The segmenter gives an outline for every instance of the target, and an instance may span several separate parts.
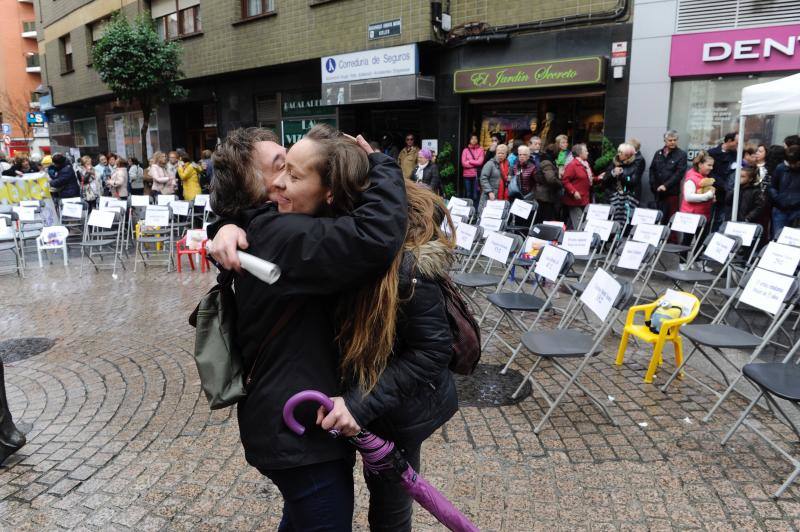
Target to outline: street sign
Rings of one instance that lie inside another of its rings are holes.
[[[373,40],[392,36],[401,35],[401,19],[387,21],[371,24],[368,25],[368,36],[369,40]]]
[[[38,124],[36,125],[44,124],[46,121],[45,115],[40,112],[28,112],[27,115],[27,123],[30,124]]]
[[[2,134],[5,135],[10,135],[12,129],[10,124],[6,123],[2,123]]]

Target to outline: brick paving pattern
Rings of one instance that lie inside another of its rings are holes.
[[[52,265],[41,271],[31,267],[26,279],[0,276],[0,341],[35,337],[52,338],[56,343],[45,353],[6,364],[6,383],[14,417],[27,432],[28,444],[0,468],[0,530],[274,530],[281,515],[281,498],[274,486],[244,462],[233,411],[208,411],[192,359],[193,332],[186,315],[213,282],[213,275],[164,273],[162,269],[124,273],[114,282],[107,271],[78,277],[75,264],[66,269]],[[746,401],[739,396],[727,402],[709,424],[700,420],[712,403],[711,393],[687,379],[675,383],[666,395],[642,381],[649,355],[631,344],[623,367],[612,365],[618,338],[610,337],[604,353],[593,360],[581,381],[598,396],[606,398],[620,426],[612,426],[580,392],[573,392],[538,436],[531,431],[547,405],[535,394],[520,401],[466,401],[460,412],[425,444],[422,473],[484,530],[738,530],[747,529],[792,530],[800,528],[800,499],[795,485],[777,502],[769,496],[792,470],[789,464],[747,429],[741,429],[725,449],[718,443]],[[789,449],[798,450],[791,431],[762,410],[754,418]],[[358,479],[355,529],[366,530],[366,488]],[[494,346],[484,354],[482,370],[496,372],[507,356]],[[441,530],[433,519],[418,507],[415,512],[415,530]],[[563,378],[544,365],[539,380],[553,393]],[[514,389],[520,378],[517,370],[497,380]],[[671,369],[671,355],[666,355],[660,382]],[[515,369],[525,371],[531,362],[522,356]]]

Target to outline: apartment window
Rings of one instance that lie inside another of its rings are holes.
[[[70,35],[68,34],[60,38],[61,58],[62,73],[68,73],[73,71],[73,53]]]
[[[104,33],[109,22],[109,18],[99,20],[87,25],[87,53],[88,61],[87,66],[91,66],[92,60],[92,51],[96,42],[100,40]]]
[[[199,0],[153,0],[151,7],[151,14],[158,34],[164,40],[176,39],[201,33],[202,29]]]
[[[30,102],[33,103],[38,103],[40,99],[40,95],[39,93],[34,91],[30,93]]]
[[[78,119],[73,121],[74,138],[75,146],[80,147],[99,146],[98,137],[97,123],[95,118],[88,118],[86,119]]]
[[[257,17],[274,12],[275,10],[275,0],[242,0],[242,19]]]
[[[256,119],[259,127],[270,129],[274,131],[279,131],[281,119],[281,106],[279,94],[272,94],[256,97]]]
[[[23,21],[22,26],[23,24],[23,32],[26,33],[31,32],[35,32],[36,30],[36,25],[35,21]]]
[[[39,67],[40,65],[40,57],[38,53],[33,53],[26,56],[26,65],[28,68]]]

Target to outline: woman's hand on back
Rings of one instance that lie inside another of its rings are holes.
[[[249,246],[246,237],[245,231],[238,226],[230,224],[220,228],[211,243],[209,251],[217,261],[223,268],[240,272],[241,266],[237,253],[238,249],[246,250]]]
[[[361,430],[361,428],[348,410],[342,397],[331,397],[335,408],[326,414],[324,407],[318,408],[316,424],[326,431],[333,429],[338,431],[344,436],[349,437],[357,435]]]

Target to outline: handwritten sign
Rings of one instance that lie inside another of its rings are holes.
[[[503,221],[502,219],[487,217],[482,217],[479,225],[488,231],[499,231],[503,225]]]
[[[536,274],[546,278],[551,281],[555,282],[560,274],[564,263],[567,257],[569,252],[554,246],[545,246],[539,255],[534,272]]]
[[[150,203],[150,197],[145,195],[131,195],[131,203],[132,207],[147,207]]]
[[[209,195],[207,194],[199,194],[197,195],[196,195],[193,201],[194,201],[194,206],[205,206],[209,199]]]
[[[582,295],[580,299],[601,321],[605,321],[613,306],[621,290],[621,284],[617,281],[603,269],[599,268],[595,273]]]
[[[481,214],[482,218],[490,217],[491,218],[502,219],[505,213],[504,208],[496,208],[498,207],[490,208],[488,206],[484,208]]]
[[[687,234],[695,234],[700,222],[701,215],[689,213],[678,212],[674,215],[670,230]]]
[[[162,194],[158,196],[157,197],[157,205],[160,206],[167,206],[174,201],[176,200],[175,195],[168,195]]]
[[[756,268],[751,276],[740,297],[741,301],[751,306],[774,315],[778,313],[794,281],[793,277],[786,276],[774,273],[761,268]]]
[[[617,267],[630,270],[638,270],[641,265],[649,246],[648,243],[629,240],[624,245],[617,263]]]
[[[609,219],[611,211],[611,205],[603,204],[588,204],[586,212],[586,220],[597,220],[606,221]]]
[[[684,293],[671,289],[667,289],[665,295],[660,298],[662,302],[667,301],[671,305],[680,307],[682,311],[681,313],[681,317],[686,317],[691,313],[695,304],[695,299]]]
[[[528,219],[530,215],[533,208],[532,204],[523,200],[515,199],[510,209],[511,214],[526,219]]]
[[[705,250],[704,255],[713,260],[723,265],[728,259],[730,253],[735,244],[734,240],[719,233],[715,233]]]
[[[61,210],[62,218],[82,219],[83,206],[78,203],[64,203]]]
[[[609,220],[588,219],[585,225],[583,231],[598,234],[603,242],[607,242],[609,239],[614,226],[614,222]]]
[[[111,211],[96,209],[89,214],[88,225],[99,228],[110,229],[114,223],[115,213]]]
[[[23,200],[19,202],[19,203],[21,207],[27,207],[40,208],[41,205],[39,200]]]
[[[795,247],[774,242],[770,242],[766,248],[758,264],[759,268],[790,276],[794,275],[800,263],[800,248]]]
[[[788,226],[783,228],[778,238],[777,243],[784,244],[796,247],[800,247],[800,228],[793,228]]]
[[[649,224],[653,224],[657,223],[658,218],[660,211],[653,209],[636,208],[633,215],[630,223],[634,226],[644,223]]]
[[[127,209],[127,200],[117,199],[110,199],[107,204],[107,206],[111,207],[115,207],[119,209],[123,209],[123,210]]]
[[[646,223],[641,223],[636,226],[636,229],[632,239],[641,242],[645,242],[654,246],[655,247],[659,247],[661,243],[661,238],[663,234],[663,226]]]
[[[494,232],[490,232],[487,237],[481,252],[482,255],[505,264],[510,252],[513,245],[513,238]]]
[[[145,214],[145,225],[149,227],[164,227],[169,225],[170,221],[169,209],[164,206],[147,206]]]
[[[726,222],[724,233],[730,236],[736,236],[741,238],[743,247],[749,247],[752,245],[756,230],[757,224],[742,223],[736,222]]]
[[[463,199],[454,196],[449,199],[447,206],[449,210],[450,209],[454,206],[468,206],[468,202]]]
[[[17,213],[20,221],[35,221],[35,217],[36,213],[34,208],[28,207],[15,206],[12,211]]]
[[[464,205],[454,205],[450,210],[452,216],[460,216],[465,218],[470,216],[471,207]]]
[[[474,243],[477,232],[477,227],[462,222],[456,229],[456,245],[461,248],[467,250],[471,249]]]
[[[586,256],[590,254],[591,250],[591,245],[593,237],[593,233],[587,232],[568,231],[564,233],[561,248],[570,252],[576,256]]]
[[[184,216],[188,216],[189,212],[189,202],[185,201],[181,201],[175,200],[170,205],[175,215]]]

